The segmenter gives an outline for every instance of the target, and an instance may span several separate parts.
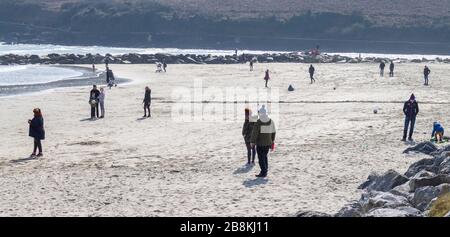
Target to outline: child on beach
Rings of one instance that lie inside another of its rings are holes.
[[[434,122],[433,125],[433,129],[431,137],[433,138],[433,137],[435,138],[435,142],[442,142],[443,140],[444,133],[444,129],[440,123],[438,122]]]
[[[34,115],[33,119],[32,119],[28,121],[29,125],[29,136],[34,138],[34,147],[33,152],[30,157],[43,157],[41,140],[45,140],[44,120],[40,109],[36,107],[33,111]],[[36,150],[39,150],[39,152],[36,156]]]
[[[247,164],[255,163],[255,159],[256,153],[255,147],[251,147],[250,142],[251,136],[255,122],[257,121],[257,116],[252,116],[252,111],[246,107],[245,112],[245,121],[243,125],[242,131],[242,135],[244,138],[247,150],[247,156],[248,160]]]

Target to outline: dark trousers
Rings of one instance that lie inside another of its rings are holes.
[[[94,118],[96,116],[98,119],[99,115],[99,104],[98,103],[94,105],[96,106],[91,106],[91,118]]]
[[[41,140],[37,139],[34,139],[34,146],[33,153],[35,154],[38,149],[40,154],[41,152],[42,154],[42,147]]]
[[[407,139],[406,138],[408,131],[408,126],[409,128],[409,134],[408,138],[411,139],[414,131],[414,128],[416,117],[410,117],[406,116],[405,118],[404,129],[403,139]]]
[[[147,116],[147,109],[148,111],[148,115],[149,117],[151,115],[150,110],[150,103],[144,103],[144,116]]]
[[[268,84],[268,80],[266,78],[265,81],[265,87],[269,87],[266,85]]]
[[[389,75],[390,77],[394,77],[394,71],[392,70],[390,70]]]
[[[428,81],[429,83],[428,78],[429,76],[428,75],[424,75],[425,85],[428,85]]]
[[[252,160],[253,163],[255,160],[256,152],[256,150],[253,146],[253,149],[250,145],[250,143],[246,143],[247,153],[248,160],[249,164]]]
[[[314,75],[314,73],[310,73],[310,75],[311,83],[315,82]]]
[[[268,151],[269,153],[270,146],[257,146],[256,150],[258,155],[259,165],[261,169],[261,173],[260,174],[265,176],[266,174],[267,176],[268,168]]]

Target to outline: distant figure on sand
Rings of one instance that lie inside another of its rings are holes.
[[[314,75],[315,71],[315,69],[312,64],[311,64],[309,68],[309,72],[310,76],[311,84],[315,83]]]
[[[428,78],[429,80],[429,75],[431,72],[431,71],[426,65],[424,68],[424,73],[423,71],[424,75],[424,79],[425,81],[424,85],[427,86],[429,85],[429,81]]]
[[[433,138],[434,137],[436,142],[442,142],[444,134],[444,128],[442,126],[439,122],[434,122],[433,124],[433,128],[431,137]]]
[[[114,75],[112,70],[107,67],[106,72],[106,79],[107,85],[109,88],[110,89],[115,85],[117,86],[117,84],[115,84],[115,79]]]
[[[167,65],[165,61],[163,63],[163,69],[165,73],[166,71]]]
[[[99,99],[100,91],[98,90],[96,85],[93,85],[93,89],[90,92],[89,103],[91,106],[91,119],[94,120],[96,116],[98,119],[99,115]]]
[[[389,76],[392,77],[394,77],[394,70],[395,66],[392,60],[389,67],[390,71]]]
[[[145,93],[143,102],[144,106],[144,116],[142,117],[151,117],[150,104],[151,106],[151,89],[149,87],[145,87]],[[147,109],[148,111],[148,116],[147,115]]]
[[[95,64],[92,64],[92,69],[95,74],[96,69]]]
[[[100,118],[104,118],[105,114],[105,106],[104,108],[105,94],[103,86],[101,89],[100,87],[100,93],[98,97],[98,99],[100,107],[101,114]]]
[[[155,72],[158,73],[162,72],[162,65],[159,61],[156,65],[157,68]]]
[[[384,70],[386,65],[385,65],[384,61],[382,61],[379,66],[380,72],[380,76],[383,77],[384,77]]]
[[[29,126],[29,136],[34,138],[34,146],[33,153],[29,156],[33,158],[36,157],[42,157],[43,155],[41,140],[44,140],[45,138],[44,121],[41,110],[39,108],[35,108],[33,111],[34,116],[32,120],[28,120]],[[38,149],[39,153],[37,155],[35,154]]]
[[[404,103],[403,111],[405,116],[404,129],[403,137],[402,141],[406,141],[406,137],[408,132],[408,127],[410,127],[409,132],[408,140],[412,142],[412,136],[414,131],[414,127],[416,119],[416,117],[419,112],[419,108],[414,94],[411,94],[410,99]]]
[[[268,88],[268,82],[270,79],[269,71],[268,68],[265,72],[265,78],[264,76],[265,84],[265,88]]]
[[[251,139],[250,138],[251,143],[251,147],[255,147],[256,144],[256,149],[258,156],[259,164],[262,171],[255,177],[266,177],[268,172],[268,155],[269,149],[274,149],[274,144],[276,133],[275,123],[269,117],[266,110],[264,104],[259,111],[259,118],[255,124],[253,128]]]
[[[257,116],[253,117],[252,115],[252,111],[246,107],[245,112],[245,121],[243,125],[242,131],[242,135],[243,135],[247,150],[247,156],[248,160],[247,164],[255,163],[256,150],[254,146],[253,148],[250,143],[252,142],[250,141],[253,129],[253,127],[257,119]]]
[[[105,67],[108,68],[109,66],[109,59],[107,58],[105,58]]]
[[[251,60],[250,63],[250,71],[253,71],[254,69],[253,64],[253,60]]]

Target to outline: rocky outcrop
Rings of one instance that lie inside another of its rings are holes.
[[[413,151],[420,152],[431,155],[432,158],[423,159],[412,164],[404,175],[402,175],[391,169],[382,175],[372,174],[369,176],[367,181],[360,185],[359,189],[364,189],[360,199],[345,206],[334,215],[336,217],[415,217],[428,216],[438,198],[450,193],[450,158],[449,154],[450,146],[445,147],[440,149],[431,143],[425,142],[413,147],[406,149],[405,153]]]
[[[265,54],[258,55],[252,54],[243,54],[238,56],[228,55],[205,55],[183,54],[178,55],[162,54],[144,54],[128,53],[130,54],[117,55],[105,54],[107,55],[94,54],[79,55],[73,54],[51,54],[43,56],[33,55],[19,55],[9,54],[0,56],[0,65],[18,64],[100,64],[106,61],[110,64],[152,64],[158,62],[165,62],[169,64],[234,64],[245,63],[250,61],[254,61],[262,63],[378,63],[382,61],[387,62],[391,60],[387,58],[377,58],[373,57],[361,58],[352,58],[344,56],[323,54],[314,56],[303,53],[287,53]],[[424,60],[414,60],[408,61],[420,63]],[[406,59],[397,59],[397,61],[408,62]],[[441,60],[442,63],[450,63],[450,61]],[[425,60],[428,62],[431,60]]]

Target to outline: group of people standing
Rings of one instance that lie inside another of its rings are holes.
[[[94,86],[90,92],[89,101],[89,103],[91,107],[91,120],[95,120],[97,118],[104,118],[105,114],[105,103],[104,105],[105,99],[105,93],[103,87],[98,90],[96,85],[92,85]]]
[[[394,77],[394,73],[395,65],[393,61],[392,60],[389,66],[389,77]],[[380,76],[383,77],[384,77],[384,70],[386,66],[385,62],[383,61],[382,61],[379,66],[380,70]]]
[[[274,145],[276,133],[275,123],[268,115],[267,111],[264,105],[258,110],[258,115],[253,116],[251,110],[247,108],[245,110],[245,121],[242,130],[242,134],[247,150],[247,166],[255,163],[256,153],[258,156],[258,161],[261,171],[256,177],[267,177],[268,171],[268,156],[269,150],[274,150]]]

